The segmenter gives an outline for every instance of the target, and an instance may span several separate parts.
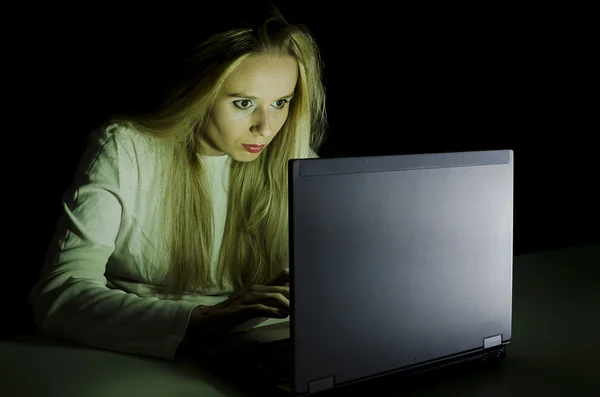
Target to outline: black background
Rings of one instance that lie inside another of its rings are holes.
[[[506,7],[495,5],[466,7],[429,5],[417,10],[379,2],[323,8],[328,2],[281,2],[276,2],[291,22],[303,23],[311,29],[319,42],[324,60],[330,128],[327,141],[319,153],[321,157],[364,156],[427,152],[497,149],[515,150],[515,255],[600,241],[597,148],[598,121],[596,49],[591,34],[590,11],[583,9]],[[9,270],[4,290],[9,313],[17,314],[8,331],[30,327],[26,293],[36,278],[59,211],[61,194],[70,182],[89,129],[113,111],[127,105],[152,87],[158,68],[181,37],[177,18],[185,15],[186,24],[210,12],[201,7],[127,11],[107,6],[83,9],[55,8],[8,11],[4,53],[5,103],[4,158],[5,164],[4,207],[9,220],[5,267]]]

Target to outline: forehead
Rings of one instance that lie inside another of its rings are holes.
[[[296,60],[290,56],[260,55],[252,55],[243,60],[226,80],[223,89],[226,94],[231,93],[242,93],[246,95],[262,98],[273,98],[287,95],[293,91],[297,81],[298,75],[298,68]]]

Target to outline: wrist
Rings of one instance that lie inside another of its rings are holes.
[[[193,309],[190,316],[186,337],[191,337],[195,339],[202,338],[210,338],[224,334],[235,325],[231,314],[223,310],[224,308],[222,303],[214,306],[198,306]]]

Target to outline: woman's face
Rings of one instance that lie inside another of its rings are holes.
[[[298,78],[297,61],[289,56],[280,57],[271,55],[254,55],[245,59],[228,78],[218,96],[210,116],[206,132],[202,142],[204,146],[204,154],[210,156],[229,155],[232,159],[242,162],[254,161],[260,155],[261,149],[255,150],[245,145],[268,145],[280,130],[289,115],[289,102],[292,98]]]

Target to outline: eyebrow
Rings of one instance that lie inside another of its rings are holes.
[[[228,97],[244,98],[253,100],[257,100],[258,98],[254,96],[247,95],[240,93],[228,93],[227,96]],[[283,99],[295,96],[293,91],[292,93],[281,97],[280,99]]]

